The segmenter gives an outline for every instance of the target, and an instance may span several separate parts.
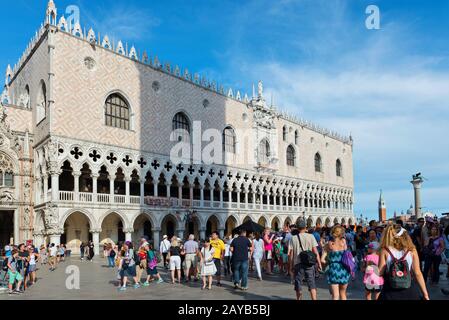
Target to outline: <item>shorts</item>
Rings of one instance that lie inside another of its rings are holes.
[[[294,266],[294,283],[295,291],[300,292],[302,291],[301,285],[302,283],[303,278],[304,278],[306,282],[309,289],[309,291],[317,288],[316,285],[315,281],[316,271],[315,266],[309,267],[305,267],[299,264]]]
[[[221,259],[218,259],[214,258],[213,260],[217,270],[215,274],[217,276],[221,276]]]
[[[181,269],[181,257],[179,256],[172,256],[171,255],[169,264],[170,266],[170,271],[179,270]]]
[[[27,273],[31,273],[36,271],[37,270],[37,266],[35,264],[33,265],[29,265],[28,268]]]
[[[365,290],[368,292],[373,293],[379,293],[382,291],[382,287],[384,286],[379,286],[379,288],[375,289],[370,289],[365,286]]]
[[[282,256],[282,260],[284,264],[287,264],[288,262],[288,254],[284,254],[283,252]]]
[[[185,263],[186,269],[190,269],[191,267],[196,268],[197,266],[197,258],[196,254],[186,254],[185,259]]]
[[[265,251],[265,260],[272,260],[273,257],[272,252],[273,251]]]
[[[9,283],[11,285],[12,285],[16,282],[14,281],[22,281],[23,279],[23,278],[19,271],[18,273],[17,271],[14,273],[9,270],[8,269]]]
[[[136,272],[136,267],[134,264],[133,266],[129,266],[124,269],[123,275],[126,277],[136,277],[137,273]]]
[[[50,256],[48,261],[49,261],[50,264],[52,264],[56,263],[56,257],[54,256]]]
[[[148,277],[149,276],[156,276],[158,273],[157,267],[153,268],[155,269],[148,268],[146,269]]]

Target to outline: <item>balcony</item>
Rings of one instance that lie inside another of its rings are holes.
[[[207,200],[195,200],[172,198],[145,196],[147,197],[119,195],[104,194],[100,193],[96,194],[83,192],[79,192],[77,196],[75,192],[65,191],[59,191],[59,202],[64,203],[72,203],[104,205],[121,205],[129,207],[134,207],[167,208],[192,209],[230,209],[246,211],[257,211],[279,213],[281,212],[294,214],[306,212],[306,214],[323,215],[353,215],[352,211],[348,209],[322,208],[304,207],[281,205],[271,205],[256,203],[223,202]]]

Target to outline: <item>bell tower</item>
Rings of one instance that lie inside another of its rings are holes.
[[[379,218],[379,222],[383,222],[387,220],[387,216],[386,205],[384,199],[382,189],[380,192],[380,196],[378,206]]]

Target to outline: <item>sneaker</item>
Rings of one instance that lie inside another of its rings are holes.
[[[240,288],[238,284],[234,284],[234,289],[236,290]]]
[[[14,291],[13,290],[9,290],[8,293],[10,295],[14,294]]]
[[[122,286],[117,290],[120,291],[126,291],[127,289],[127,288]]]
[[[15,290],[14,289],[13,294],[15,294],[19,295],[23,293],[24,292],[19,290]]]
[[[135,284],[134,287],[134,289],[138,289],[142,287],[141,286],[140,284]]]
[[[142,286],[144,287],[148,287],[150,285],[149,282],[145,282],[145,284],[144,282]]]
[[[164,281],[161,277],[157,282],[159,284],[164,283]]]
[[[241,290],[243,291],[247,291],[248,289],[248,287],[242,287]]]

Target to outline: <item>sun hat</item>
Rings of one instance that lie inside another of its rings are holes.
[[[165,235],[164,234],[163,239],[167,239],[168,237],[169,236]]]

